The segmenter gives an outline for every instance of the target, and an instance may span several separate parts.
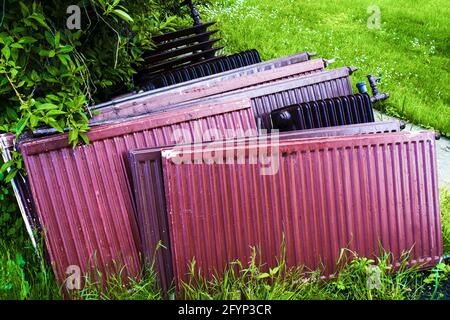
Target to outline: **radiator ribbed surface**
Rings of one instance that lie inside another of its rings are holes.
[[[183,103],[196,101],[191,103],[199,103],[198,99],[203,99],[229,92],[240,93],[239,98],[235,98],[231,97],[232,100],[236,99],[257,96],[259,91],[250,89],[245,90],[242,88],[255,88],[262,84],[289,78],[296,78],[313,73],[323,71],[325,64],[324,60],[320,59],[319,59],[277,67],[277,64],[268,64],[264,66],[255,65],[254,69],[246,70],[241,73],[224,74],[222,77],[214,78],[205,78],[205,81],[197,82],[193,83],[187,82],[185,86],[179,86],[167,87],[167,90],[160,90],[150,91],[154,94],[145,94],[132,96],[122,100],[114,101],[105,105],[92,108],[101,112],[90,121],[92,125],[106,121],[110,121],[135,115],[139,115],[158,110],[179,106]]]
[[[161,148],[156,149],[145,149],[141,151],[130,151],[130,164],[132,172],[134,196],[136,201],[136,217],[142,241],[142,251],[145,257],[150,261],[156,256],[154,271],[159,275],[159,282],[163,290],[167,290],[173,280],[173,271],[171,258],[164,189],[164,184],[161,163]],[[160,241],[163,246],[158,250],[156,250]]]
[[[261,62],[261,59],[257,50],[250,50],[228,56],[219,57],[175,70],[169,72],[165,72],[146,81],[145,80],[143,85],[145,90],[153,90],[157,88],[165,87],[176,84],[228,71],[256,64]]]
[[[129,157],[133,180],[133,189],[136,201],[136,216],[142,241],[143,253],[146,257],[153,258],[157,246],[159,241],[169,250],[160,249],[157,253],[156,258],[155,270],[158,274],[163,288],[167,289],[173,277],[172,261],[170,251],[169,234],[167,222],[167,214],[164,190],[164,182],[161,159],[161,152],[162,148],[153,148],[149,149],[132,150]],[[398,121],[387,121],[382,122],[316,129],[312,130],[293,131],[288,133],[284,133],[279,136],[280,141],[318,137],[339,136],[363,134],[369,134],[385,132],[400,132],[401,123]],[[257,141],[258,137],[248,137],[244,139],[235,140],[236,143],[247,143],[253,141]],[[228,139],[226,143],[231,143]],[[223,141],[216,144],[224,143]]]
[[[254,109],[256,117],[261,118],[262,128],[268,129],[272,128],[270,113],[274,110],[288,106],[305,102],[325,99],[353,94],[350,80],[348,75],[338,76],[332,79],[325,79],[318,77],[317,82],[315,82],[294,88],[253,98],[252,99],[252,105]],[[319,72],[316,76],[320,76]]]
[[[368,94],[355,94],[346,96],[308,102],[303,103],[290,106],[272,111],[271,116],[272,126],[281,131],[300,130],[362,123],[375,122],[372,106],[371,99]]]
[[[91,144],[77,147],[73,149],[67,145],[67,134],[22,142],[20,148],[24,158],[39,219],[45,231],[46,244],[57,279],[63,283],[67,266],[74,265],[81,267],[82,273],[86,273],[95,266],[104,274],[112,269],[114,261],[119,268],[126,264],[129,274],[135,276],[139,274],[141,263],[139,254],[140,241],[134,215],[130,176],[127,160],[129,150],[138,148],[171,145],[175,143],[173,134],[176,129],[184,129],[192,137],[211,139],[202,135],[206,128],[216,129],[222,137],[226,129],[235,129],[234,133],[226,132],[227,136],[242,135],[249,129],[255,129],[255,123],[248,100],[224,105],[213,105],[187,109],[180,112],[169,112],[156,114],[113,125],[108,125],[94,128],[88,134]]]
[[[416,133],[392,133],[346,137],[322,138],[291,142],[286,140],[279,144],[279,153],[275,153],[279,162],[278,174],[272,175],[261,175],[262,166],[258,164],[242,164],[176,164],[172,161],[176,155],[173,150],[163,151],[164,178],[169,218],[169,226],[175,277],[178,284],[187,277],[189,263],[195,258],[197,267],[209,277],[215,269],[220,273],[228,262],[238,259],[245,263],[250,260],[251,246],[257,246],[261,260],[269,266],[275,265],[284,234],[286,246],[286,257],[288,265],[304,265],[313,270],[323,265],[325,274],[333,273],[341,248],[348,248],[363,256],[372,257],[379,254],[379,243],[398,260],[402,252],[411,249],[410,262],[430,265],[437,262],[442,253],[442,241],[437,183],[434,132]],[[253,147],[242,147],[247,156]],[[200,156],[194,152],[190,156]]]
[[[310,60],[311,57],[315,55],[315,53],[302,52],[290,56],[274,59],[249,66],[217,74],[200,79],[192,80],[182,84],[173,85],[168,88],[163,88],[157,89],[151,92],[146,92],[134,95],[132,95],[112,101],[107,102],[96,105],[90,107],[91,110],[95,110],[109,107],[126,100],[138,98],[155,94],[181,87],[185,87],[201,83],[205,84],[211,81],[220,81],[229,80],[240,76],[249,75],[259,72],[273,69]]]

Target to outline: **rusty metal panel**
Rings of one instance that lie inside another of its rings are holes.
[[[367,257],[379,256],[379,244],[392,255],[395,263],[403,252],[411,249],[409,263],[427,266],[437,263],[442,253],[442,240],[437,182],[434,132],[415,133],[390,133],[344,137],[337,137],[276,142],[271,141],[266,144],[249,144],[226,149],[244,157],[245,163],[226,163],[233,157],[222,147],[190,151],[183,150],[183,159],[197,159],[214,154],[226,154],[221,163],[206,164],[178,163],[179,151],[175,148],[162,150],[162,158],[170,237],[176,283],[187,279],[189,264],[195,257],[196,265],[208,278],[216,271],[220,273],[229,262],[238,259],[244,263],[249,261],[252,246],[257,248],[260,260],[270,266],[276,265],[284,235],[286,250],[286,258],[288,266],[301,265],[313,270],[320,268],[329,275],[335,271],[341,248],[347,248]],[[273,175],[262,174],[266,166],[260,162],[251,163],[263,150],[278,168]]]
[[[98,269],[104,274],[126,265],[128,273],[134,276],[139,275],[141,264],[139,253],[140,241],[134,215],[133,202],[127,158],[128,150],[139,148],[172,145],[177,141],[174,134],[177,129],[189,134],[189,138],[210,140],[215,137],[202,135],[206,129],[216,129],[221,138],[244,135],[255,131],[255,123],[249,101],[244,100],[222,105],[199,106],[178,111],[158,113],[111,125],[95,127],[87,134],[91,144],[79,146],[73,149],[67,143],[67,133],[23,142],[19,146],[23,155],[38,216],[46,234],[45,240],[54,271],[60,283],[64,281],[66,268],[71,265],[79,266],[84,273]]]
[[[264,83],[270,83],[282,79],[296,78],[318,72],[323,71],[326,62],[322,58],[309,61],[289,65],[271,69],[275,64],[268,64],[262,67],[260,72],[253,72],[251,73],[247,70],[242,73],[225,74],[221,77],[209,79],[191,84],[187,81],[185,86],[172,86],[170,90],[154,90],[149,94],[137,95],[111,102],[105,105],[101,105],[90,109],[99,111],[101,113],[94,116],[91,121],[91,125],[95,125],[107,121],[116,120],[125,117],[140,115],[154,111],[182,105],[182,104],[190,101],[201,102],[196,99],[200,99],[218,95],[228,92],[239,94],[239,98],[245,98],[257,96],[260,91],[251,89],[246,90],[242,88],[253,88]],[[258,67],[256,67],[250,70],[258,70]]]
[[[133,190],[136,202],[136,216],[142,242],[142,251],[145,257],[151,261],[156,253],[155,270],[158,274],[162,288],[167,289],[173,278],[172,261],[171,259],[166,206],[164,190],[164,184],[161,159],[161,151],[165,148],[145,148],[147,149],[131,150],[129,155],[133,181]],[[403,124],[399,121],[388,121],[384,122],[370,123],[306,130],[289,132],[280,134],[279,141],[310,138],[351,135],[380,133],[387,132],[399,132]],[[260,137],[254,136],[234,140],[235,143],[242,143],[257,142]],[[159,240],[166,249],[156,250]],[[225,142],[216,142],[220,144]],[[229,139],[226,143],[230,143]]]

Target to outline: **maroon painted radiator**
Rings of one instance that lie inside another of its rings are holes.
[[[96,268],[104,274],[126,265],[128,274],[135,276],[139,275],[141,264],[140,251],[140,240],[135,220],[127,159],[128,150],[139,148],[172,145],[180,138],[174,135],[177,130],[189,135],[188,139],[207,140],[214,139],[214,136],[204,136],[205,130],[211,129],[217,137],[222,138],[254,134],[256,126],[249,101],[244,100],[224,105],[211,105],[188,108],[181,111],[157,113],[117,124],[100,126],[92,129],[88,134],[90,145],[77,146],[73,150],[67,143],[67,135],[63,134],[22,142],[19,147],[23,155],[39,220],[45,232],[45,239],[51,262],[58,280],[62,283],[66,277],[65,272],[69,266],[78,266],[83,274]]]
[[[166,148],[149,148],[130,151],[130,163],[132,170],[134,192],[136,200],[136,214],[143,245],[143,253],[150,261],[156,253],[156,270],[159,275],[163,288],[172,281],[173,276],[172,271],[172,262],[170,250],[161,249],[156,250],[158,242],[161,241],[165,248],[170,248],[168,232],[166,202],[165,203],[164,183],[161,159],[161,150]],[[369,134],[387,132],[399,132],[404,123],[397,121],[387,121],[383,122],[370,123],[289,132],[280,134],[279,140],[291,140],[318,137],[347,136],[350,135]],[[232,141],[227,139],[226,143],[248,143],[252,141],[257,141],[258,137],[250,137]],[[219,144],[224,142],[216,142]]]
[[[207,147],[203,150],[181,152],[176,148],[162,150],[162,158],[172,258],[176,283],[187,279],[190,263],[195,257],[196,265],[208,278],[216,271],[220,273],[228,263],[236,259],[246,263],[250,259],[252,245],[257,247],[261,259],[269,266],[275,265],[285,235],[287,265],[303,265],[310,269],[322,268],[326,275],[335,271],[341,248],[348,248],[363,256],[372,257],[379,254],[379,243],[387,251],[392,253],[397,262],[402,252],[411,250],[409,263],[425,265],[436,263],[442,254],[442,241],[437,182],[434,132],[416,133],[390,133],[344,137],[315,138],[291,141],[270,142],[259,146],[252,144],[231,148]],[[206,164],[179,163],[181,153],[183,159],[201,159],[212,154],[222,163]],[[244,163],[228,163],[233,154],[243,156]],[[253,162],[263,149],[269,155],[261,161]]]
[[[258,72],[247,74],[248,70],[242,74],[234,73],[232,78],[213,78],[191,84],[188,83],[184,86],[169,87],[165,90],[161,90],[125,98],[118,101],[112,101],[90,109],[101,112],[90,121],[92,125],[103,122],[145,113],[193,100],[237,90],[283,79],[294,78],[322,71],[324,70],[326,62],[320,58],[314,60],[277,67],[270,65],[267,70],[263,68]],[[259,70],[257,64],[254,69]]]

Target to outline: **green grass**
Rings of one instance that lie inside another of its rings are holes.
[[[38,258],[32,246],[29,242],[24,243],[6,242],[0,239],[0,300],[57,300],[62,298],[59,287],[50,268]]]
[[[157,286],[156,276],[149,266],[142,279],[128,279],[128,284],[120,274],[110,277],[107,290],[88,277],[84,289],[73,293],[73,298],[84,300],[158,300],[163,298],[206,299],[375,299],[411,299],[430,298],[435,287],[436,277],[435,271],[417,272],[416,268],[407,268],[404,262],[396,273],[390,266],[390,254],[384,254],[376,261],[354,255],[355,260],[341,260],[340,271],[334,278],[326,281],[320,277],[320,271],[312,272],[298,268],[287,268],[282,257],[278,266],[268,271],[256,262],[256,256],[247,264],[237,261],[232,263],[232,267],[225,272],[223,277],[216,277],[210,281],[205,280],[192,264],[190,279],[182,287],[182,293],[177,295],[173,287],[165,298]],[[0,239],[0,300],[40,299],[45,300],[62,299],[61,291],[50,268],[37,258],[30,243],[14,243]],[[445,254],[450,252],[450,190],[441,189],[441,207]],[[367,289],[368,269],[372,266],[378,266],[381,271],[380,287],[375,289]],[[450,267],[441,265],[442,272],[438,279],[445,282],[450,272]]]
[[[229,53],[254,48],[258,49],[264,60],[275,58],[303,51],[316,51],[319,57],[336,58],[338,62],[331,67],[350,65],[358,67],[359,71],[352,77],[354,85],[357,81],[367,81],[366,74],[383,75],[380,90],[391,92],[391,97],[384,106],[389,114],[407,119],[417,124],[436,129],[450,137],[450,33],[450,3],[446,0],[419,1],[409,0],[392,1],[388,0],[341,0],[337,1],[323,0],[217,0],[213,7],[200,9],[204,20],[214,20],[221,31],[222,41]],[[366,9],[373,3],[377,4],[381,11],[381,30],[369,29],[366,24],[369,16]]]
[[[324,280],[318,271],[312,272],[298,268],[287,268],[282,257],[278,266],[268,271],[262,266],[257,264],[256,255],[249,263],[233,262],[222,278],[217,277],[209,281],[205,280],[192,264],[190,280],[183,284],[181,293],[176,295],[173,287],[167,296],[163,296],[157,285],[156,276],[149,266],[142,279],[128,279],[128,285],[120,274],[110,277],[107,290],[88,277],[84,289],[73,293],[73,298],[84,300],[157,300],[165,298],[204,299],[334,299],[374,299],[379,300],[388,299],[403,300],[431,298],[436,286],[436,275],[435,271],[420,272],[415,268],[407,268],[404,262],[396,272],[390,268],[390,254],[384,254],[376,261],[354,255],[354,261],[342,260],[338,274],[330,280]],[[43,300],[62,299],[61,291],[55,280],[50,268],[37,258],[31,245],[8,242],[0,239],[0,300],[38,299]],[[450,254],[450,189],[441,189],[441,210],[445,253]],[[373,266],[378,266],[381,272],[380,287],[372,289],[367,288],[368,271]],[[450,272],[450,266],[440,265],[441,271],[437,282],[446,281]],[[438,291],[433,298],[440,298]]]
[[[133,278],[126,279],[120,274],[113,275],[107,279],[108,287],[102,286],[100,281],[94,281],[90,278],[86,278],[86,282],[84,288],[81,290],[72,292],[72,298],[82,300],[160,300],[164,297],[162,291],[158,288],[156,275],[152,270],[152,268],[147,268],[147,270],[142,278],[138,280]],[[169,296],[173,296],[173,294],[169,292]]]
[[[443,188],[440,193],[441,205],[442,227],[443,233],[444,253],[446,254],[450,254],[450,188]]]
[[[301,268],[287,268],[282,257],[278,266],[268,270],[263,266],[256,263],[256,256],[253,252],[251,261],[246,266],[238,261],[225,271],[224,276],[208,281],[196,272],[194,263],[191,268],[190,281],[184,284],[182,298],[200,300],[213,300],[217,299],[232,300],[238,299],[249,300],[409,300],[422,298],[424,291],[430,278],[434,279],[433,275],[426,277],[419,273],[415,267],[407,268],[405,255],[400,267],[395,271],[391,266],[391,256],[383,253],[377,261],[371,260],[343,250],[343,256],[346,254],[353,259],[342,264],[337,275],[331,279],[324,279],[319,271],[310,272]],[[369,276],[374,267],[379,270],[379,281],[373,281],[373,287],[368,286]]]

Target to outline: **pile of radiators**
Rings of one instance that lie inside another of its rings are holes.
[[[59,281],[64,284],[69,270],[77,265],[83,274],[99,270],[103,275],[120,270],[123,275],[138,276],[156,253],[155,267],[163,288],[187,279],[188,268],[193,260],[204,275],[220,274],[228,263],[238,259],[246,264],[255,246],[262,262],[270,268],[280,256],[283,240],[287,265],[302,265],[312,270],[321,269],[326,276],[334,272],[341,249],[346,248],[372,258],[380,253],[380,248],[392,253],[394,266],[403,252],[409,251],[409,263],[427,267],[437,262],[442,253],[434,132],[402,133],[399,122],[374,122],[372,103],[375,99],[366,93],[354,94],[349,77],[355,68],[347,67],[326,70],[327,64],[323,59],[309,60],[310,54],[300,54],[273,60],[154,90],[92,107],[96,111],[88,137],[91,144],[69,147],[67,134],[53,134],[51,129],[37,130],[32,137],[21,140],[16,147],[23,155],[28,181],[15,181],[25,217],[35,217],[43,231],[50,261]],[[6,158],[12,137],[3,138]],[[23,190],[31,190],[31,198]]]
[[[260,56],[257,50],[253,49],[235,54],[226,56],[218,54],[224,47],[215,45],[222,39],[218,38],[210,38],[218,32],[218,30],[208,30],[208,28],[214,25],[214,22],[195,25],[191,27],[151,37],[155,47],[152,51],[144,52],[143,57],[144,62],[142,66],[138,68],[138,72],[134,79],[136,85],[146,90],[151,90],[231,70],[262,62]]]

